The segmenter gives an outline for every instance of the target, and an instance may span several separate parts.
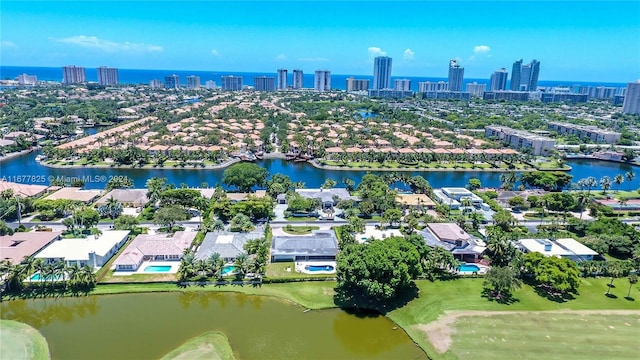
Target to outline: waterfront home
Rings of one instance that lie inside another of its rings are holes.
[[[196,259],[208,259],[212,254],[216,253],[220,254],[220,257],[226,261],[233,261],[240,253],[245,252],[244,245],[250,240],[260,239],[264,237],[264,231],[253,231],[248,233],[219,231],[214,232],[208,232],[198,250],[196,255]]]
[[[593,260],[593,257],[598,255],[597,252],[579,242],[571,238],[565,238],[554,240],[544,239],[521,239],[515,242],[515,244],[523,253],[537,252],[547,256],[552,256],[568,258],[577,262]]]
[[[12,235],[6,235],[0,236],[0,260],[8,260],[13,264],[18,264],[24,257],[36,255],[46,246],[60,238],[61,232],[58,231],[54,232],[43,231],[39,232],[31,231],[33,232],[17,232]]]
[[[427,195],[423,194],[396,194],[396,202],[400,205],[406,208],[434,209],[435,204]]]
[[[337,239],[333,231],[323,230],[312,231],[311,235],[301,236],[274,236],[272,240],[271,253],[271,262],[284,261],[324,260],[330,260],[335,261],[338,249]]]
[[[321,189],[295,189],[295,192],[304,198],[316,199],[320,199],[321,202],[324,209],[328,209],[332,208],[337,205],[340,200],[351,200],[358,201],[359,199],[358,197],[350,195],[346,188],[335,188],[325,189],[319,188]]]
[[[484,207],[488,208],[488,206],[484,206],[482,199],[467,189],[465,188],[443,188],[439,189],[434,189],[433,193],[435,200],[442,204],[449,206],[452,210],[460,208],[461,204],[467,199],[469,200],[472,206],[480,207]]]
[[[30,197],[37,196],[45,192],[48,188],[47,186],[39,185],[32,185],[6,181],[0,180],[0,193],[1,193],[7,190],[12,190],[13,194],[23,197]]]
[[[116,230],[112,231],[104,231],[100,236],[90,235],[85,238],[62,238],[52,242],[34,257],[43,259],[47,265],[60,261],[66,262],[67,267],[76,264],[81,267],[87,265],[94,269],[98,269],[104,265],[122,246],[128,240],[129,230]]]
[[[116,271],[136,271],[143,261],[147,260],[158,261],[179,261],[182,257],[185,249],[189,249],[197,234],[195,231],[178,231],[172,235],[164,233],[152,234],[141,234],[136,237],[118,257],[113,263]]]
[[[473,262],[477,261],[486,249],[486,244],[480,239],[473,237],[461,228],[456,223],[427,223],[427,226],[422,230],[418,232],[425,240],[426,244],[431,247],[438,247],[443,248],[451,252],[456,259],[466,262]]]
[[[88,204],[95,200],[103,192],[100,190],[84,190],[79,187],[63,187],[57,191],[52,194],[48,195],[44,200],[55,200],[62,199],[76,201]]]
[[[105,205],[110,198],[112,197],[119,203],[123,205],[123,207],[144,207],[149,201],[147,195],[148,189],[113,189],[105,195],[98,200],[95,204],[97,206]]]

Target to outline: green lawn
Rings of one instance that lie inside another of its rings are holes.
[[[189,340],[179,347],[163,357],[162,360],[197,360],[201,359],[222,360],[231,360],[235,359],[232,349],[226,336],[220,332],[208,332],[199,336]]]
[[[506,359],[510,358],[527,359],[539,359],[543,350],[545,359],[572,359],[638,359],[637,341],[639,332],[640,312],[634,315],[610,314],[552,313],[536,316],[525,313],[516,314],[485,316],[465,316],[457,318],[452,325],[452,345],[449,352],[459,359]]]
[[[291,216],[284,219],[290,222],[302,222],[317,221],[317,218],[315,217],[295,217]]]
[[[43,359],[50,359],[50,353],[46,339],[34,328],[26,324],[11,320],[0,320],[0,359],[4,359],[19,360],[23,359],[28,360],[34,359],[38,360]]]
[[[640,316],[640,295],[639,286],[635,286],[631,293],[635,301],[625,300],[628,288],[628,281],[624,278],[616,279],[612,293],[618,298],[610,298],[605,296],[609,279],[605,278],[596,279],[590,278],[582,280],[578,295],[575,299],[562,303],[549,300],[537,294],[531,286],[525,285],[512,294],[517,301],[509,305],[496,303],[481,297],[483,279],[461,279],[453,281],[440,281],[434,282],[422,281],[416,282],[420,291],[418,298],[401,308],[390,312],[386,315],[403,328],[416,343],[424,349],[431,358],[438,359],[453,359],[457,358],[451,352],[443,354],[438,353],[430,342],[424,329],[424,325],[432,322],[447,311],[464,310],[489,311],[537,311],[560,310],[604,310],[609,309],[636,310]],[[540,320],[540,316],[534,313],[530,318]],[[640,324],[636,320],[634,324],[637,332]],[[546,323],[542,320],[539,324],[543,328]],[[504,331],[518,331],[514,327]],[[602,358],[593,356],[594,360]],[[456,346],[455,341],[452,346]]]
[[[298,235],[302,235],[309,234],[314,230],[319,230],[319,226],[294,226],[288,225],[282,228],[282,230],[289,234]]]
[[[267,264],[265,278],[272,278],[270,279],[279,278],[325,278],[323,277],[331,278],[335,278],[335,274],[309,274],[299,273],[295,271],[295,262],[276,262]],[[291,271],[287,271],[288,268]]]

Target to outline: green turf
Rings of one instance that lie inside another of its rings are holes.
[[[546,359],[580,360],[585,359],[638,359],[637,339],[640,332],[640,312],[634,315],[550,313],[542,315],[523,314],[482,316],[466,316],[458,318],[453,325],[455,329],[452,336],[451,353],[461,360],[502,359],[514,358],[521,359],[539,359],[543,354]]]
[[[26,359],[30,360],[50,359],[50,353],[46,339],[34,328],[26,324],[10,320],[0,320],[0,359],[8,359],[15,360]]]
[[[235,359],[232,349],[226,336],[220,332],[208,332],[199,336],[189,340],[179,347],[163,357],[162,360],[221,360],[231,360]]]
[[[282,230],[286,233],[296,235],[301,235],[310,234],[313,230],[317,230],[320,228],[317,226],[294,226],[288,225],[282,228]]]
[[[427,324],[434,321],[446,311],[457,310],[500,311],[593,310],[610,309],[631,310],[640,310],[640,292],[637,285],[631,290],[631,298],[635,297],[635,301],[625,300],[629,284],[624,278],[616,279],[612,292],[616,297],[611,299],[603,294],[607,291],[608,278],[593,279],[582,279],[578,294],[575,299],[564,302],[558,302],[547,299],[537,294],[531,286],[525,285],[513,293],[516,301],[510,305],[500,304],[481,297],[483,279],[461,279],[453,281],[438,281],[434,282],[422,281],[416,282],[420,291],[419,298],[412,301],[407,305],[391,312],[386,315],[403,328],[414,341],[426,351],[430,358],[441,359],[456,358],[450,354],[438,354],[429,341],[425,332],[419,328],[419,324]]]

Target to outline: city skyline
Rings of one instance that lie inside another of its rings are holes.
[[[61,66],[74,63],[90,68],[107,64],[115,68],[188,70],[265,71],[280,68],[330,69],[337,74],[370,74],[374,56],[394,57],[394,75],[399,76],[447,77],[441,64],[455,57],[465,69],[465,78],[489,78],[496,68],[508,67],[517,58],[537,59],[544,63],[543,80],[603,81],[620,82],[634,81],[640,77],[640,35],[637,14],[640,10],[640,2],[545,2],[544,7],[537,2],[509,2],[509,7],[500,2],[458,2],[453,29],[450,16],[451,2],[374,2],[365,7],[359,2],[323,2],[321,7],[331,15],[318,22],[311,21],[312,11],[319,5],[312,2],[275,2],[157,2],[127,2],[125,10],[123,3],[85,2],[27,2],[5,1],[3,5],[1,26],[2,34],[1,63],[15,66]],[[225,17],[175,17],[189,7],[198,8],[200,13],[235,13],[240,15]],[[373,26],[351,21],[353,17],[371,19],[384,13],[383,21]],[[430,13],[430,18],[402,16],[408,13]],[[514,12],[526,15],[524,19],[510,16]],[[501,21],[485,22],[488,15]],[[306,13],[310,16],[287,16]]]

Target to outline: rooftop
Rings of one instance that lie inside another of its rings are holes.
[[[331,256],[335,256],[338,250],[337,239],[333,231],[313,231],[310,236],[274,236],[272,240],[272,255],[292,255],[290,254],[316,256],[320,255]]]
[[[9,182],[0,180],[0,192],[10,189],[12,190],[14,194],[19,195],[23,197],[29,197],[38,195],[44,192],[49,187],[41,185],[31,185],[19,183]]]
[[[99,256],[105,256],[117,244],[124,240],[130,232],[127,230],[116,230],[112,231],[105,231],[97,238],[92,234],[86,238],[64,238],[53,242],[36,255],[36,258],[43,258],[64,259],[68,261],[79,260],[89,261],[89,254],[94,253]]]
[[[100,195],[102,191],[100,190],[83,190],[78,187],[64,187],[54,193],[50,195],[45,198],[47,200],[54,200],[63,199],[83,202],[87,203],[91,201]]]
[[[170,236],[164,233],[152,234],[139,234],[118,258],[114,261],[114,265],[118,265],[131,264],[130,260],[142,258],[144,256],[169,255],[175,255],[182,256],[184,250],[190,247],[197,233],[194,231],[179,231]]]
[[[217,252],[223,258],[235,258],[242,252],[244,252],[244,246],[248,241],[264,237],[264,233],[261,231],[255,231],[248,233],[226,232],[211,232],[207,233],[196,255],[196,259],[205,259]]]
[[[8,235],[0,236],[0,258],[7,259],[14,264],[18,263],[26,256],[30,256],[35,254],[48,244],[56,239],[60,236],[61,232],[46,232],[19,232],[9,236]]]
[[[142,206],[146,205],[149,201],[147,195],[148,189],[113,189],[105,195],[99,199],[96,203],[98,206],[106,204],[108,199],[113,198],[120,203],[129,204],[133,204],[137,206]]]

